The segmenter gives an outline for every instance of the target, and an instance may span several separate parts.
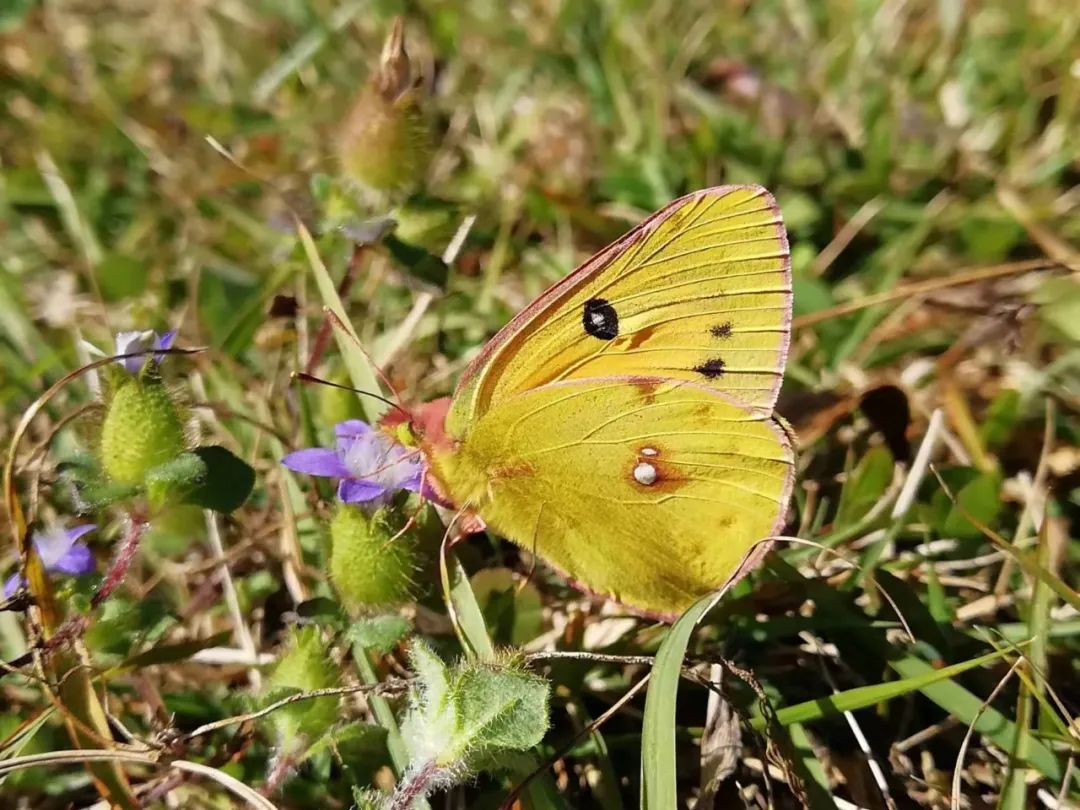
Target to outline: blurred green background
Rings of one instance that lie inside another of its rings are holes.
[[[802,436],[794,533],[845,549],[868,570],[864,577],[799,548],[737,599],[703,629],[695,653],[729,656],[756,675],[777,707],[921,673],[1040,637],[1015,677],[1004,662],[944,681],[935,695],[910,687],[895,701],[856,708],[885,787],[875,781],[857,737],[836,713],[786,720],[788,758],[804,764],[813,802],[833,794],[860,806],[949,807],[950,779],[968,724],[979,722],[961,779],[968,806],[1033,807],[1070,792],[1062,763],[1076,748],[1078,614],[1060,590],[1040,586],[969,517],[1041,555],[1037,564],[1063,581],[1076,583],[1080,334],[1080,17],[1074,3],[938,0],[359,2],[200,0],[0,0],[0,439],[6,447],[21,415],[44,390],[125,329],[180,329],[180,345],[209,347],[203,356],[169,360],[171,380],[208,434],[257,468],[256,494],[224,527],[230,571],[261,662],[274,661],[299,602],[328,592],[315,488],[280,476],[280,453],[328,439],[328,426],[357,406],[326,391],[289,389],[289,372],[307,367],[324,317],[295,223],[310,229],[361,340],[411,403],[446,394],[469,359],[520,307],[644,216],[685,192],[720,183],[761,183],[776,194],[791,238],[797,322],[781,408]],[[110,666],[152,648],[234,630],[200,517],[157,527],[136,570],[88,639],[96,667]],[[536,761],[558,758],[550,782],[566,806],[615,808],[638,803],[641,701],[630,704],[598,735],[564,746],[641,675],[630,666],[559,664],[544,672],[554,682],[553,727]],[[587,603],[548,572],[499,603],[531,569],[524,553],[480,540],[461,553],[476,582],[495,641],[622,653],[655,653],[660,628]],[[244,666],[178,660],[110,674],[107,705],[142,738],[244,712],[260,687]],[[282,807],[349,807],[351,790],[385,765],[380,742],[356,737],[352,753],[329,744],[289,778],[274,799]],[[894,496],[906,439],[917,445],[935,408],[946,414],[939,462],[960,508],[929,473],[911,510],[897,516],[873,507]],[[0,794],[27,807],[90,807],[96,795],[84,770],[26,770],[0,784]],[[258,786],[274,758],[271,734],[254,731],[243,739],[210,736],[188,755]],[[714,801],[765,806],[767,747],[758,722]],[[679,795],[696,801],[707,696],[700,688],[679,704]],[[39,473],[43,513],[62,514],[55,464],[93,435],[93,416],[59,433]],[[4,735],[47,704],[32,682],[6,677]],[[78,382],[53,399],[31,431],[34,445],[95,396]],[[445,807],[497,807],[513,779],[490,779],[448,792]],[[386,74],[379,57],[395,14],[404,17],[409,76]],[[57,720],[42,718],[40,730],[2,756],[71,747]],[[211,783],[185,782],[172,792],[181,807],[231,807]],[[919,631],[920,643],[905,644],[871,580],[876,573]],[[0,646],[7,661],[26,648],[18,615],[0,613]],[[391,217],[397,228],[348,270],[356,238]],[[449,637],[436,597],[416,621],[426,635]],[[314,372],[344,380],[332,343]],[[749,687],[732,685],[743,718],[758,713]],[[885,386],[885,409],[859,408],[864,395]],[[776,784],[775,806],[798,806],[792,792]],[[403,667],[401,655],[379,661],[382,675]],[[137,771],[133,782],[158,787],[151,771]]]

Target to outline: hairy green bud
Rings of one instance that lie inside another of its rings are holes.
[[[160,378],[144,375],[123,380],[114,391],[108,403],[100,437],[100,455],[103,468],[111,479],[121,484],[142,485],[149,470],[175,458],[186,450],[185,429],[176,404]]]
[[[413,586],[413,574],[417,566],[417,551],[415,534],[410,531],[401,532],[404,522],[400,515],[389,508],[382,508],[370,516],[357,506],[341,503],[330,524],[331,547],[330,572],[335,589],[346,608],[353,612],[397,606],[410,600]]]
[[[419,92],[412,82],[410,62],[404,46],[403,24],[399,17],[386,40],[379,65],[371,81],[360,94],[339,133],[338,154],[343,171],[351,179],[378,192],[406,191],[417,186],[426,172],[432,151],[432,137],[419,105]]]

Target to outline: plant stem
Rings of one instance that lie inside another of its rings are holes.
[[[91,599],[91,606],[96,608],[110,596],[124,579],[137,552],[141,540],[148,525],[141,513],[133,512],[128,515],[128,526],[127,531],[100,586]]]
[[[427,795],[431,783],[439,773],[439,769],[434,761],[430,761],[417,770],[406,774],[398,785],[392,797],[388,810],[410,810],[417,800]]]

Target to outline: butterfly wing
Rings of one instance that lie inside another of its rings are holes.
[[[766,190],[757,186],[725,186],[700,191],[676,200],[606,248],[520,313],[488,345],[463,375],[446,425],[452,434],[463,435],[481,414],[513,395],[559,381],[614,376],[662,377],[693,382],[721,391],[747,406],[771,409],[779,389],[790,336],[791,288],[788,244],[776,203]]]
[[[474,507],[496,532],[535,552],[584,588],[659,617],[679,614],[699,596],[725,583],[753,544],[779,531],[793,480],[792,447],[785,429],[762,410],[752,410],[726,395],[696,383],[656,378],[611,378],[555,382],[501,401],[471,425],[467,438],[453,448],[429,452],[431,470],[458,505]]]

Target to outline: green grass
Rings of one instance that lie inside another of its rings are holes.
[[[469,359],[519,308],[644,216],[685,191],[726,182],[760,182],[777,195],[791,237],[796,323],[780,410],[802,439],[790,533],[833,550],[788,545],[711,610],[694,610],[670,630],[584,598],[527,553],[483,535],[453,548],[440,577],[441,527],[424,515],[411,627],[443,655],[491,660],[505,646],[595,652],[597,659],[529,658],[552,686],[551,725],[541,745],[431,799],[431,806],[493,808],[536,771],[521,800],[527,807],[688,807],[699,793],[709,662],[733,661],[721,688],[739,719],[741,746],[713,806],[829,805],[949,807],[955,784],[968,806],[1038,807],[1045,796],[1080,801],[1075,775],[1078,656],[1080,309],[1080,22],[1070,2],[825,2],[333,3],[326,0],[0,4],[0,440],[7,451],[21,418],[54,383],[94,359],[85,343],[110,351],[117,330],[179,328],[179,345],[206,351],[164,360],[165,379],[205,445],[219,443],[256,470],[255,492],[219,525],[225,558],[219,560],[198,509],[155,515],[125,579],[103,605],[90,607],[95,577],[53,579],[59,610],[91,618],[87,631],[42,671],[24,663],[1,678],[0,803],[52,808],[92,806],[106,787],[123,807],[148,794],[182,807],[240,806],[271,780],[267,807],[350,807],[354,787],[387,787],[406,769],[399,694],[343,697],[334,729],[282,768],[273,723],[262,718],[187,737],[197,727],[257,710],[291,624],[317,623],[342,685],[357,688],[409,675],[404,645],[359,632],[334,601],[324,526],[333,489],[280,467],[283,452],[330,442],[334,420],[377,413],[380,403],[292,382],[321,340],[326,349],[312,373],[387,393],[373,366],[412,404],[447,394]],[[339,171],[338,133],[378,60],[393,15],[404,14],[419,111],[432,138],[432,158],[413,193],[365,194]],[[18,448],[14,495],[30,520],[78,523],[65,471],[94,448],[102,416],[91,374],[82,374],[43,405]],[[107,570],[131,509],[120,503],[92,510],[98,572]],[[0,612],[0,659],[18,662],[36,626],[18,603]],[[889,450],[934,445],[918,485],[900,494],[910,468]],[[353,238],[390,215],[398,231],[355,254]],[[860,408],[865,393],[888,384],[903,390],[888,408]],[[591,727],[650,671],[649,688]],[[320,336],[326,306],[352,327]],[[18,560],[14,539],[2,557],[6,577]],[[77,752],[64,720],[81,728]]]

